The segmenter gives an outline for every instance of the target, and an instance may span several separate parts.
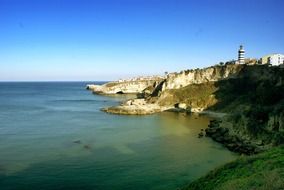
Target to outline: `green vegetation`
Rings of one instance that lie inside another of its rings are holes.
[[[278,145],[284,143],[284,128],[283,124],[284,118],[284,70],[279,68],[258,66],[249,66],[239,78],[220,81],[215,84],[218,88],[215,94],[217,101],[217,103],[208,109],[230,113],[231,113],[229,121],[233,123],[234,129],[237,132],[241,135],[246,135],[252,138],[260,140],[265,144],[271,144]]]
[[[236,77],[226,80],[218,81],[213,84],[209,83],[207,85],[203,84],[198,95],[191,92],[187,94],[189,96],[211,97],[213,94],[216,101],[213,105],[208,105],[207,109],[215,111],[230,113],[226,119],[233,124],[232,127],[234,133],[249,140],[253,140],[258,141],[260,145],[269,145],[266,147],[272,147],[268,151],[249,157],[243,156],[235,161],[225,165],[211,172],[206,176],[199,179],[182,189],[185,190],[249,190],[253,189],[262,190],[275,190],[284,189],[284,119],[284,70],[278,67],[258,66],[246,66]],[[180,96],[186,99],[190,99],[185,95],[182,96],[176,91],[174,96]],[[189,97],[192,99],[199,97]],[[206,98],[202,100],[206,102]]]
[[[216,104],[216,100],[214,97],[214,93],[218,90],[216,86],[215,87],[214,82],[207,82],[209,83],[196,84],[188,85],[188,86],[177,89],[165,90],[159,99],[159,104],[162,105],[173,105],[177,103],[186,103],[188,106],[193,107],[209,107],[215,104]]]
[[[235,161],[227,164],[219,168],[212,171],[204,177],[200,178],[182,189],[183,190],[251,190],[255,189],[260,190],[277,190],[284,189],[284,147],[283,146],[274,148],[266,152],[257,155],[246,157],[241,157]]]
[[[235,77],[226,80],[222,80],[214,82],[210,82],[199,84],[193,84],[177,89],[167,90],[163,91],[158,99],[158,103],[161,105],[174,105],[178,103],[184,103],[190,108],[202,108],[214,111],[221,112],[230,113],[230,118],[227,119],[233,124],[235,132],[242,136],[247,136],[250,138],[260,140],[265,144],[271,144],[278,145],[284,143],[284,74],[284,70],[278,67],[271,67],[260,65],[256,65],[252,66],[244,66],[243,69],[238,72]],[[225,72],[221,68],[220,72]]]
[[[222,111],[226,112],[230,112],[235,111],[236,107],[245,105],[252,107],[259,106],[263,107],[266,106],[272,106],[279,103],[284,97],[284,86],[283,82],[284,78],[284,70],[279,68],[270,67],[264,66],[247,66],[239,75],[238,77],[226,80],[216,82],[215,84],[218,89],[215,94],[216,98],[219,101],[214,106],[210,107],[210,109]],[[241,106],[241,110],[244,108]]]

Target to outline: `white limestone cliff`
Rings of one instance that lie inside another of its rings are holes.
[[[206,68],[201,69],[187,70],[182,71],[179,73],[172,73],[168,74],[164,84],[163,85],[162,90],[172,89],[176,89],[192,84],[201,84],[201,83],[217,81],[225,79],[232,78],[236,77],[236,76],[244,66],[245,65],[232,64],[228,64],[230,65],[220,66],[214,66]]]
[[[87,89],[91,90],[95,93],[102,94],[135,94],[142,93],[143,90],[148,87],[151,86],[155,87],[159,82],[163,80],[163,78],[161,77],[145,77],[141,78],[137,78],[128,80],[121,80],[113,82],[111,82],[101,85],[95,85],[93,84],[87,85]]]
[[[216,102],[214,95],[210,94],[202,99],[197,100],[179,97],[177,92],[174,91],[192,85],[205,84],[209,82],[214,82],[238,77],[242,70],[247,65],[241,65],[230,64],[222,66],[214,66],[202,69],[186,70],[179,73],[171,73],[166,76],[166,78],[153,78],[146,80],[126,80],[108,83],[103,85],[90,85],[89,89],[96,93],[108,94],[129,93],[144,93],[143,99],[136,99],[127,101],[121,105],[103,109],[105,111],[109,113],[122,114],[150,114],[167,110],[181,110],[193,112],[201,112],[208,107],[212,105]],[[213,86],[210,93],[212,93],[215,89],[214,84]]]

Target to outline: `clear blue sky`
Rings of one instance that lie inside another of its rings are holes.
[[[162,74],[166,71],[170,72],[199,67],[203,67],[227,60],[236,59],[238,46],[244,44],[248,57],[260,57],[266,54],[275,52],[284,53],[284,0],[278,0],[33,0],[0,0],[0,80],[110,80],[140,75]]]

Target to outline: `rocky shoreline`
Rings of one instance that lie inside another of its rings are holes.
[[[250,155],[255,154],[261,152],[266,149],[262,141],[257,142],[253,142],[249,140],[243,138],[236,134],[232,133],[232,132],[229,128],[220,126],[221,120],[211,120],[207,128],[199,133],[199,137],[203,137],[204,135],[211,138],[215,141],[222,144],[231,151],[236,152],[242,154]]]
[[[238,153],[249,155],[260,152],[273,144],[280,144],[284,142],[283,127],[283,107],[281,102],[283,87],[283,70],[279,67],[271,67],[264,65],[259,65],[251,66],[243,64],[243,65],[227,64],[223,66],[214,66],[202,69],[189,70],[178,73],[170,73],[163,77],[156,78],[138,79],[127,81],[127,80],[112,82],[101,85],[89,85],[86,87],[94,93],[101,94],[116,94],[135,93],[137,98],[125,101],[119,105],[103,108],[102,111],[113,114],[134,115],[141,115],[152,114],[167,111],[193,113],[208,114],[216,118],[221,118],[225,115],[234,116],[227,120],[235,127],[229,127],[221,125],[219,121],[211,121],[207,129],[200,132],[199,138],[205,135],[222,144],[230,150]],[[270,102],[270,96],[278,98]],[[269,92],[265,89],[271,89]]]
[[[159,106],[158,104],[152,103],[152,104],[147,102],[145,99],[131,99],[124,102],[117,106],[115,106],[103,108],[100,110],[107,113],[125,115],[145,115],[157,113],[162,112],[168,109],[170,109],[170,107]]]
[[[197,90],[193,88],[199,88],[199,85],[210,82],[213,83],[219,80],[223,80],[236,77],[237,73],[241,71],[245,66],[243,65],[227,65],[225,66],[215,66],[202,69],[188,70],[177,73],[170,73],[165,76],[156,77],[138,78],[131,80],[124,80],[106,83],[107,84],[99,85],[91,84],[86,86],[86,88],[94,93],[107,95],[108,94],[137,94],[137,99],[131,100],[133,103],[125,102],[120,105],[102,109],[102,111],[115,114],[143,115],[156,113],[171,109],[176,110],[185,110],[189,112],[196,112],[198,113],[203,111],[215,103],[216,101],[213,95],[208,93],[208,97],[204,97],[204,102],[197,101],[193,98],[193,100],[187,100],[181,97],[176,97],[176,91],[182,89],[186,90],[181,94],[185,94],[187,91],[192,92]],[[210,93],[213,93],[216,89],[212,86]],[[191,84],[193,89],[187,89]],[[188,95],[193,97],[194,93],[193,95]]]
[[[143,92],[143,90],[150,86],[154,87],[155,89],[156,85],[164,79],[163,77],[155,76],[151,77],[143,77],[126,80],[122,80],[110,82],[106,83],[102,85],[90,84],[86,85],[86,89],[91,91],[96,94],[103,94],[107,95],[116,94],[138,94]]]

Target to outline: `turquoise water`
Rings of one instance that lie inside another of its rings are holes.
[[[206,127],[210,118],[196,115],[187,116],[175,113],[165,113],[146,116],[124,116],[107,114],[100,111],[100,108],[117,104],[127,98],[123,95],[113,96],[102,96],[94,95],[84,89],[86,83],[82,82],[54,83],[33,83],[0,83],[0,189],[62,189],[131,190],[150,190],[175,189],[205,174],[212,169],[236,158],[236,156],[208,138],[197,138],[200,129]]]

